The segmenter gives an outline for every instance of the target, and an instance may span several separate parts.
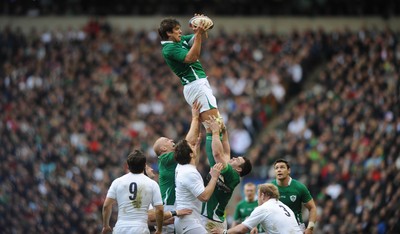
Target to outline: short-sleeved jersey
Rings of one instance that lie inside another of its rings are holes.
[[[184,165],[178,164],[176,168],[175,177],[176,189],[175,187],[176,195],[176,202],[175,204],[176,210],[184,209],[185,208],[192,209],[192,214],[184,217],[189,218],[193,217],[196,219],[200,220],[200,216],[201,202],[197,197],[204,192],[205,189],[203,180],[200,174],[197,170],[195,166],[190,164],[186,164]]]
[[[144,224],[147,228],[148,212],[150,204],[154,206],[162,205],[161,195],[159,187],[157,183],[143,174],[137,174],[129,173],[114,180],[111,185],[106,196],[116,200],[118,204],[118,218],[115,227],[143,226]]]
[[[285,234],[289,233],[294,234],[301,234],[303,233],[298,224],[294,214],[292,210],[287,206],[280,201],[275,199],[270,199],[260,206],[256,207],[249,217],[245,221],[241,223],[250,229],[250,230],[256,226],[256,225],[261,224],[262,228],[269,234]]]
[[[193,63],[188,64],[183,62],[193,43],[194,37],[194,33],[189,35],[183,35],[180,42],[166,41],[161,41],[162,47],[162,54],[166,62],[170,68],[180,79],[183,86],[193,81],[198,79],[207,78],[206,74],[199,60]]]
[[[164,205],[174,205],[175,201],[175,171],[177,164],[177,163],[174,158],[174,152],[171,152],[160,155],[158,159],[159,177],[159,184]]]
[[[297,220],[299,224],[303,223],[302,216],[302,204],[305,203],[309,202],[312,198],[312,197],[309,191],[304,184],[296,180],[291,178],[289,182],[289,185],[285,187],[281,186],[278,185],[276,179],[274,179],[271,183],[277,186],[280,194],[280,201],[281,201],[289,207],[295,213],[296,217]]]
[[[246,200],[241,200],[237,205],[235,209],[234,216],[234,220],[239,223],[241,223],[248,217],[249,217],[253,210],[258,206],[258,202],[257,200],[250,202]],[[258,225],[258,233],[260,233],[264,232],[261,227],[261,225]]]
[[[225,218],[225,209],[233,193],[235,188],[240,182],[240,177],[237,171],[229,164],[221,171],[220,178],[225,185],[231,190],[228,192],[218,187],[217,185],[214,191],[209,200],[205,203],[203,203],[202,210],[202,215],[212,220],[219,222],[224,222]]]

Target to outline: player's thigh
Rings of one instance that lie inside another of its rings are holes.
[[[193,82],[185,86],[183,91],[185,99],[189,105],[192,105],[196,101],[200,103],[201,105],[200,113],[205,112],[212,109],[217,109],[217,102],[215,97],[209,84],[207,79],[201,79]]]
[[[205,122],[203,121],[208,120],[210,119],[210,116],[218,118],[220,118],[220,115],[218,109],[210,109],[206,111],[201,113],[200,116],[201,122]]]

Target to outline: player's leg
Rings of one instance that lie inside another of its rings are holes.
[[[200,115],[200,119],[204,126],[205,124],[204,120],[209,120],[210,116],[215,117],[219,121],[222,126],[220,127],[224,127],[223,121],[221,116],[218,110],[217,101],[213,93],[210,85],[207,79],[201,79],[193,82],[189,84],[184,86],[184,90],[183,91],[185,99],[188,104],[192,106],[195,101],[199,102],[201,104]],[[211,131],[205,126],[207,132]]]
[[[212,167],[215,163],[215,160],[212,153],[211,142],[212,144],[212,137],[210,137],[211,132],[207,125],[205,121],[210,119],[210,117],[215,118],[219,121],[223,128],[225,127],[224,123],[218,110],[217,101],[214,95],[213,95],[211,87],[207,79],[201,79],[184,86],[184,96],[186,101],[191,105],[196,101],[201,104],[200,115],[200,121],[206,129],[206,152],[209,163]]]

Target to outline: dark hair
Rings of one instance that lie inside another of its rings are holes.
[[[252,165],[249,159],[248,159],[244,157],[243,156],[244,162],[244,163],[240,165],[240,168],[243,170],[238,174],[240,174],[240,178],[241,177],[245,176],[250,173],[252,169]]]
[[[168,32],[172,33],[173,29],[178,25],[180,25],[179,21],[175,20],[177,19],[169,18],[167,18],[162,20],[159,27],[158,32],[162,40],[167,40],[168,38],[167,32]]]
[[[130,171],[131,172],[135,174],[143,173],[145,169],[146,163],[146,157],[142,151],[138,150],[135,150],[129,154],[127,160],[128,167]]]
[[[180,140],[175,146],[174,153],[174,157],[177,162],[182,165],[189,164],[191,160],[190,154],[194,152],[192,150],[191,148],[186,140]]]
[[[275,165],[278,163],[285,163],[287,167],[287,169],[290,169],[290,165],[289,165],[288,161],[287,161],[284,159],[277,159],[274,163],[273,165],[275,169]]]

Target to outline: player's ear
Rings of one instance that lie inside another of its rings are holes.
[[[168,37],[172,36],[173,32],[171,31],[167,31],[166,33]]]

